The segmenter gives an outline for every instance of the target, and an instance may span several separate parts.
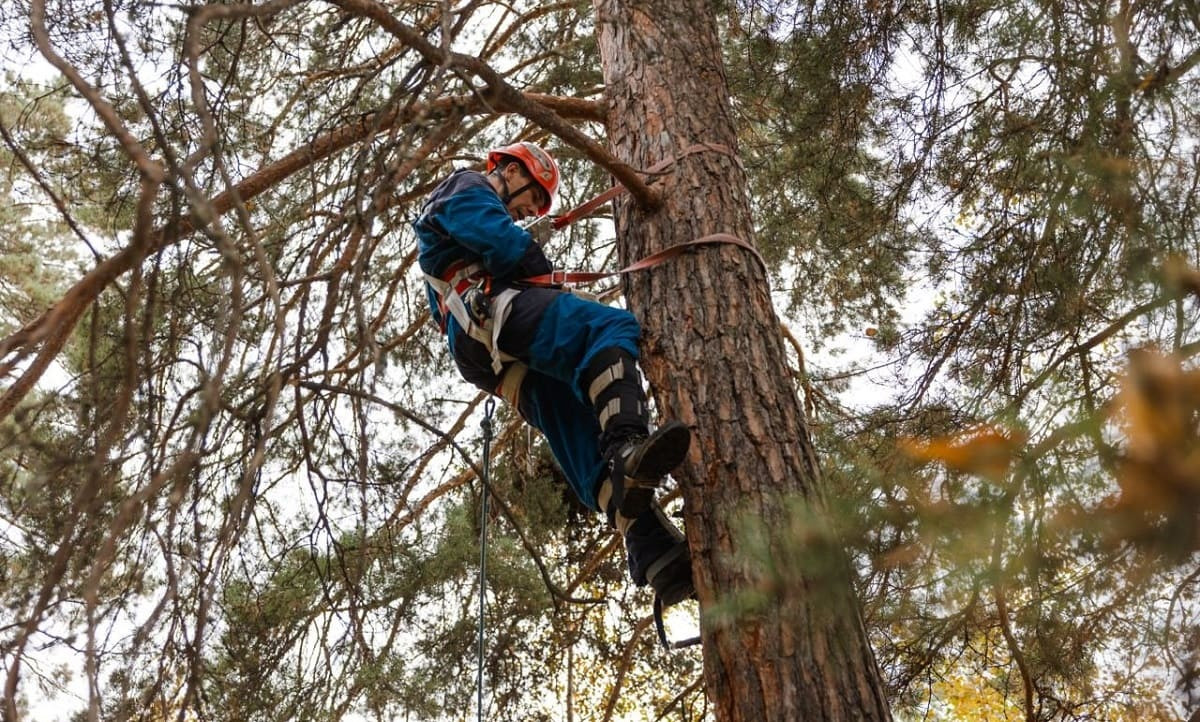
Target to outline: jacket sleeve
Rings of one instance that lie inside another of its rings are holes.
[[[546,272],[541,266],[550,266],[529,233],[513,222],[506,209],[489,187],[473,186],[466,188],[446,199],[436,213],[435,219],[453,240],[481,257],[483,265],[496,278],[519,278]]]

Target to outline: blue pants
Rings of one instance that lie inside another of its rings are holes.
[[[632,313],[582,299],[562,290],[533,288],[523,290],[512,302],[511,311],[498,339],[501,350],[528,365],[529,370],[522,384],[518,410],[526,421],[542,432],[577,497],[590,508],[597,511],[596,493],[604,468],[599,442],[601,430],[581,377],[598,351],[617,347],[637,358],[640,327]],[[490,354],[484,345],[464,334],[453,318],[447,321],[451,351],[464,379],[494,394],[501,380],[492,370]]]

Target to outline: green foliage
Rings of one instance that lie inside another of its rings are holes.
[[[789,269],[777,279],[778,288],[787,290],[792,308],[813,315],[819,340],[866,320],[876,324],[892,323],[907,280],[902,272],[916,242],[894,216],[904,180],[880,157],[877,143],[887,130],[876,116],[880,81],[889,61],[886,49],[894,31],[887,16],[881,18],[853,3],[836,3],[789,10],[766,3],[749,5],[740,26],[731,29],[726,53],[735,105],[741,117],[743,159],[747,166],[758,224],[758,242],[771,266]]]
[[[34,200],[38,192],[35,180],[6,142],[0,149],[0,332],[7,334],[34,319],[62,294],[67,270],[66,262],[72,257],[62,238],[67,226],[61,220],[47,214]],[[37,164],[55,158],[69,129],[63,106],[63,96],[37,84],[19,81],[8,73],[0,83],[0,126],[29,162]]]
[[[523,119],[488,113],[478,78],[428,62],[373,21],[315,2],[250,16],[266,5],[230,4],[194,33],[198,86],[189,72],[187,10],[155,3],[58,0],[47,15],[49,41],[105,102],[92,104],[64,78],[37,70],[27,1],[0,6],[4,67],[15,69],[0,86],[0,118],[11,140],[0,146],[0,323],[9,338],[67,295],[75,281],[132,244],[141,174],[100,111],[106,107],[167,175],[151,206],[157,250],[82,307],[72,336],[38,387],[0,427],[0,598],[7,620],[42,620],[26,641],[19,625],[0,628],[0,669],[67,651],[100,694],[93,711],[105,719],[462,719],[474,703],[479,515],[479,395],[459,381],[427,314],[410,225],[433,182],[517,133],[544,140],[562,161],[564,208],[610,184],[608,174]],[[1024,719],[1027,689],[1039,719],[1147,719],[1177,716],[1198,699],[1193,360],[1197,350],[1197,20],[1194,5],[956,1],[939,4],[715,2],[760,246],[807,353],[803,375],[826,485],[822,502],[789,500],[780,519],[747,521],[740,547],[756,586],[708,611],[714,621],[785,612],[816,563],[837,574],[843,542],[898,717]],[[501,410],[489,555],[487,702],[496,719],[602,718],[615,690],[614,718],[698,719],[706,714],[702,690],[679,695],[701,675],[698,656],[658,654],[642,623],[649,595],[627,585],[621,552],[596,516],[572,501],[544,446]],[[437,3],[389,4],[389,13],[435,43],[478,56],[523,90],[600,99],[592,4],[468,3],[446,18]],[[560,267],[616,268],[604,216],[558,235],[547,250]],[[10,384],[37,356],[18,344],[3,359]],[[302,161],[258,187],[246,182],[294,152]],[[215,215],[209,201],[240,182],[240,202]],[[341,152],[312,154],[334,130],[354,137]],[[1149,345],[1170,353],[1139,367],[1128,352]],[[442,99],[473,107],[460,117]],[[21,676],[23,698],[41,695]]]
[[[1022,697],[1030,686],[1037,719],[1171,718],[1196,700],[1194,661],[1182,660],[1163,640],[1191,638],[1196,609],[1169,616],[1152,600],[1195,595],[1196,495],[1185,468],[1194,427],[1155,448],[1179,450],[1154,462],[1137,461],[1137,436],[1121,414],[1120,378],[1144,378],[1128,352],[1144,346],[1176,351],[1175,375],[1152,375],[1144,419],[1171,416],[1174,401],[1190,398],[1177,374],[1193,366],[1197,312],[1190,277],[1197,264],[1196,139],[1195,14],[1179,2],[1153,9],[1105,3],[1070,9],[1053,3],[980,3],[968,1],[933,6],[805,4],[788,12],[773,3],[739,3],[743,21],[729,32],[729,62],[764,246],[781,264],[776,288],[791,291],[792,311],[814,350],[869,352],[838,369],[828,355],[805,359],[833,517],[853,549],[869,626],[899,713],[942,718],[1025,716]],[[949,697],[980,683],[1018,703],[1015,707],[955,708]],[[1008,428],[1000,466],[990,463],[981,431]],[[1007,613],[998,612],[997,591],[1007,597]],[[866,341],[852,339],[860,326],[868,326]]]

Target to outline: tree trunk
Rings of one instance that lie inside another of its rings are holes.
[[[845,559],[836,544],[799,549],[799,540],[820,523],[801,528],[795,499],[823,518],[819,473],[803,413],[786,366],[786,356],[763,269],[748,250],[729,245],[705,247],[626,281],[630,307],[643,322],[643,363],[662,415],[690,424],[696,437],[686,466],[679,472],[685,500],[686,527],[704,620],[703,649],[707,692],[720,721],[885,720],[890,718],[878,670],[866,638]],[[609,141],[614,155],[644,169],[700,143],[718,144],[736,153],[736,139],[713,8],[701,0],[658,0],[653,3],[594,0],[607,94]],[[627,198],[618,203],[616,228],[623,262],[712,233],[726,233],[754,242],[745,177],[735,156],[715,149],[683,156],[654,186],[664,192],[664,205],[654,212],[637,207]],[[797,560],[821,554],[824,565],[775,563],[773,573],[740,557],[741,522],[753,518],[767,533],[770,560]],[[713,623],[709,615],[718,603],[734,612],[727,623]]]

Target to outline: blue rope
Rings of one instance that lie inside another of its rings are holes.
[[[479,608],[478,631],[477,710],[479,722],[484,720],[483,707],[485,647],[485,607],[487,546],[488,500],[490,488],[490,473],[491,469],[490,450],[493,433],[492,419],[495,406],[495,397],[488,397],[485,406],[485,416],[481,423],[483,435],[483,456],[481,486],[480,538],[479,589]]]

